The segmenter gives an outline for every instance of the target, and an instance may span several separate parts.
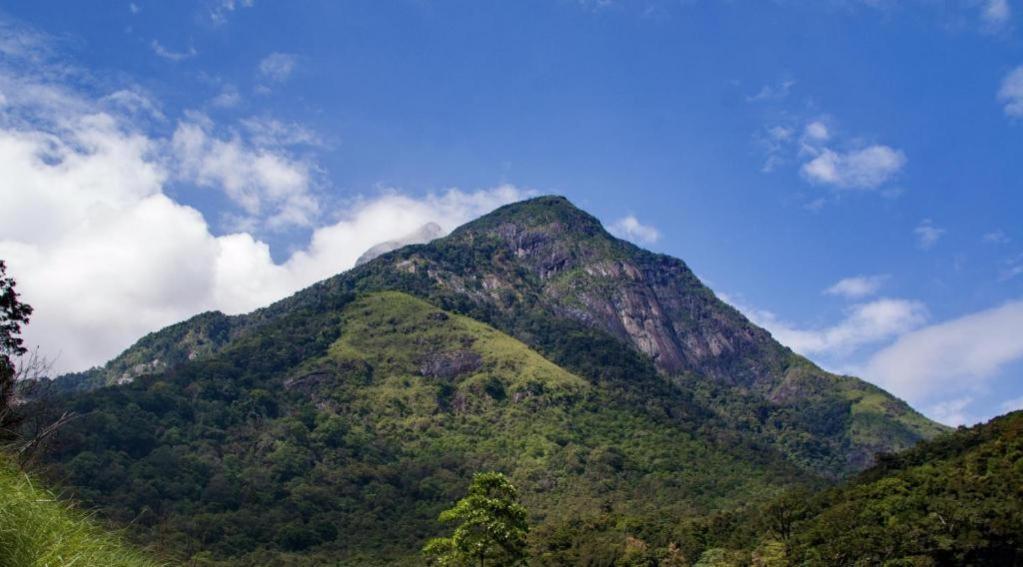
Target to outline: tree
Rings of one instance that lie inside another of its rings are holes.
[[[30,306],[21,302],[15,288],[15,281],[6,275],[6,263],[0,259],[0,438],[9,436],[18,423],[18,418],[12,407],[15,391],[17,370],[14,360],[27,352],[20,334],[22,325],[28,323],[32,310]]]
[[[508,566],[521,564],[526,556],[527,510],[517,502],[517,490],[501,473],[487,472],[474,475],[467,496],[457,502],[455,506],[441,513],[439,519],[444,522],[457,521],[461,522],[450,537],[431,539],[422,550],[429,557],[432,564],[446,567],[455,566]]]

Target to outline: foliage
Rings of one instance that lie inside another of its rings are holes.
[[[137,567],[154,566],[158,564],[124,545],[118,536],[105,532],[82,513],[63,503],[53,494],[37,487],[31,479],[6,462],[0,462],[0,567],[40,567],[62,565],[100,565],[112,567]]]
[[[81,498],[116,522],[130,524],[138,541],[176,551],[188,559],[246,565],[272,563],[319,564],[329,559],[365,565],[416,564],[423,541],[440,534],[434,520],[477,469],[502,470],[519,489],[533,525],[566,526],[574,519],[610,515],[615,523],[604,532],[573,531],[573,541],[595,557],[616,556],[631,529],[646,518],[676,518],[763,499],[809,479],[783,461],[696,419],[699,410],[618,342],[587,342],[592,335],[573,331],[565,345],[605,353],[588,371],[590,380],[563,369],[499,330],[403,294],[388,292],[340,299],[332,310],[303,312],[263,324],[258,331],[234,341],[219,354],[120,386],[71,395],[64,405],[83,416],[63,429],[52,472],[67,479]],[[476,361],[447,373],[444,364],[465,359]]]
[[[898,455],[883,456],[878,465],[846,483],[811,494],[804,491],[792,492],[767,503],[683,522],[669,537],[688,557],[699,557],[699,564],[807,565],[1019,565],[1023,557],[1023,412],[1016,412],[972,428],[963,428]]]
[[[73,410],[84,417],[67,427],[51,460],[53,476],[67,479],[79,496],[111,519],[132,526],[133,536],[204,564],[419,564],[422,542],[440,534],[434,520],[477,470],[501,470],[518,487],[532,526],[528,542],[534,562],[545,565],[685,565],[701,560],[778,561],[789,549],[774,529],[759,525],[760,505],[790,488],[817,488],[819,475],[834,477],[866,467],[875,451],[900,449],[942,431],[897,400],[854,379],[832,376],[791,353],[714,296],[680,260],[649,253],[609,236],[593,218],[554,197],[503,208],[432,243],[397,250],[247,316],[205,314],[146,337],[105,367],[57,381],[49,393],[60,398],[51,411]],[[729,332],[757,337],[757,343],[710,362],[704,372],[667,376],[645,355],[603,326],[587,303],[622,282],[601,281],[586,270],[616,270],[627,264],[699,315],[675,323],[696,328],[707,322],[724,321]]]
[[[16,371],[14,359],[26,353],[26,349],[20,336],[21,326],[28,323],[32,308],[20,300],[15,288],[15,281],[6,275],[6,263],[0,259],[0,441],[6,440],[13,434],[12,430],[16,428],[20,418],[13,410],[13,400],[15,392],[15,379]]]
[[[490,472],[474,474],[467,496],[458,501],[453,508],[443,511],[438,518],[443,522],[460,522],[450,537],[430,539],[422,551],[433,564],[442,566],[497,565],[511,566],[521,564],[526,556],[527,512],[518,502],[517,490],[501,473]]]

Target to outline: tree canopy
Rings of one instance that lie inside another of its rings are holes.
[[[517,490],[501,473],[487,472],[474,475],[468,494],[453,507],[441,513],[439,519],[446,522],[461,522],[450,537],[431,539],[422,550],[435,565],[446,566],[493,565],[507,566],[520,564],[526,556],[527,512],[517,501]]]

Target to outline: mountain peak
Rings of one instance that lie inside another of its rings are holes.
[[[564,196],[556,195],[545,195],[505,205],[456,230],[454,234],[465,233],[490,232],[503,226],[512,225],[521,229],[535,229],[546,226],[551,232],[572,233],[583,235],[591,235],[600,234],[610,237],[597,218],[577,207]]]

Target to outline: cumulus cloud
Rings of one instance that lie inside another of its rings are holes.
[[[612,233],[621,238],[645,244],[652,244],[657,242],[660,238],[660,233],[654,226],[641,223],[634,215],[628,215],[614,222],[609,228]]]
[[[179,165],[178,176],[206,187],[222,188],[229,198],[241,207],[251,220],[264,218],[270,228],[305,227],[312,225],[319,212],[320,204],[311,189],[311,166],[307,163],[257,145],[248,144],[237,135],[226,138],[217,137],[213,132],[213,122],[203,115],[193,114],[177,124],[170,143],[173,156]]]
[[[947,230],[935,226],[931,219],[924,219],[914,229],[914,233],[917,239],[919,247],[925,250],[932,249],[944,234]]]
[[[261,60],[258,66],[258,70],[261,77],[266,80],[271,82],[280,83],[286,82],[294,70],[296,63],[296,57],[290,54],[275,52],[267,56]]]
[[[753,309],[737,305],[752,321],[768,330],[781,343],[804,355],[845,355],[863,346],[880,342],[895,337],[919,326],[927,320],[927,310],[922,303],[910,300],[882,298],[874,301],[854,305],[847,309],[843,320],[832,326],[813,329],[802,328],[782,320],[771,312]]]
[[[160,57],[170,61],[176,62],[188,59],[195,56],[199,53],[192,47],[185,51],[174,51],[163,46],[161,43],[154,39],[151,43],[150,46],[153,52]]]
[[[875,189],[889,180],[903,168],[907,160],[903,152],[884,145],[874,145],[864,148],[841,153],[827,148],[822,149],[818,155],[802,166],[801,172],[804,177],[814,183],[828,185],[842,189]]]
[[[1008,73],[1004,78],[997,94],[998,100],[1002,103],[1005,114],[1014,118],[1023,118],[1023,64]]]
[[[148,133],[124,106],[41,79],[45,73],[12,67],[9,58],[0,62],[0,90],[7,100],[0,110],[0,258],[5,259],[24,299],[37,309],[25,333],[26,341],[57,361],[55,371],[80,370],[106,361],[146,333],[212,308],[236,314],[260,307],[352,266],[360,254],[376,243],[400,237],[432,220],[446,231],[496,207],[529,196],[528,192],[509,185],[472,191],[454,189],[418,196],[392,190],[349,200],[337,214],[314,216],[305,179],[315,164],[300,162],[272,150],[303,137],[287,125],[261,118],[230,135],[203,115],[189,114],[179,119],[169,139]],[[280,262],[273,260],[268,243],[245,231],[218,235],[201,212],[169,195],[167,185],[178,178],[226,192],[242,211],[302,220],[316,219],[309,241]]]
[[[891,146],[880,144],[865,145],[855,140],[849,142],[836,134],[823,117],[805,122],[800,135],[794,135],[798,128],[794,125],[776,125],[755,136],[755,140],[765,149],[767,157],[761,171],[768,172],[789,161],[798,160],[802,162],[799,170],[802,177],[813,184],[829,186],[841,190],[874,190],[891,181],[905,166],[908,160],[904,152]]]
[[[853,299],[860,298],[872,295],[878,291],[888,277],[887,275],[875,275],[871,276],[856,276],[842,279],[825,290],[825,294],[840,296]]]
[[[1023,326],[1023,301],[1016,300],[1004,305],[910,332],[874,355],[863,369],[864,376],[892,392],[913,402],[921,402],[939,395],[945,396],[952,392],[972,392],[982,387],[1006,365],[1023,358],[1023,335],[1019,331]]]

